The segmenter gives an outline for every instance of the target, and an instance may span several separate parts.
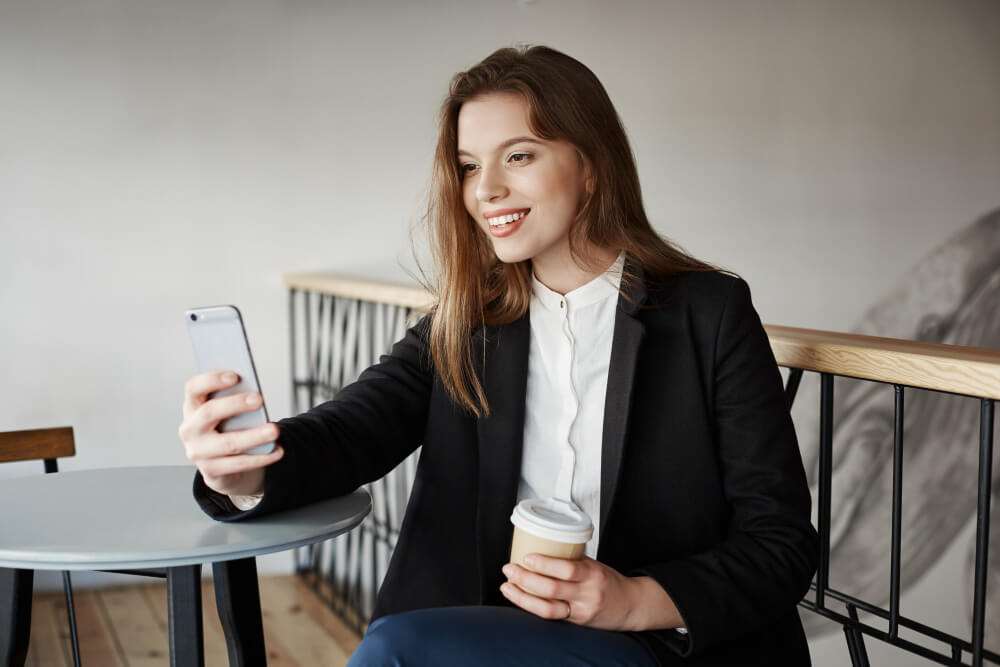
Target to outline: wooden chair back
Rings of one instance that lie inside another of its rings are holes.
[[[72,427],[57,427],[53,428],[0,432],[0,463],[33,460],[40,460],[53,461],[58,458],[75,456],[74,436]]]

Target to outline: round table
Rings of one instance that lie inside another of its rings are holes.
[[[254,557],[330,539],[358,525],[371,510],[371,496],[364,490],[297,509],[236,522],[217,522],[201,512],[191,493],[195,469],[188,466],[160,466],[87,470],[3,480],[0,490],[0,600],[0,664],[22,665],[27,651],[33,570],[133,570],[166,569],[170,623],[171,665],[202,665],[200,565],[213,563],[217,603],[226,634],[232,665],[266,664]]]

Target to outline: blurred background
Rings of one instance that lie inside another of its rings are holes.
[[[425,251],[419,228],[426,197],[438,109],[451,76],[503,45],[541,42],[585,62],[604,83],[631,135],[649,214],[658,230],[698,256],[742,274],[764,322],[845,331],[925,255],[1000,202],[1000,4],[990,0],[761,0],[750,2],[543,0],[420,2],[216,1],[0,0],[0,431],[72,424],[78,451],[61,469],[187,463],[177,437],[183,382],[195,369],[182,315],[191,306],[233,302],[243,313],[272,419],[288,416],[291,404],[286,292],[279,279],[282,272],[322,270],[410,282]],[[969,616],[957,550],[903,598],[926,609],[925,619],[965,633]],[[846,664],[844,637],[838,632],[812,642],[815,665]],[[874,663],[913,664],[912,658],[869,644]],[[0,478],[38,473],[36,463],[0,467]],[[288,571],[288,554],[263,559],[262,571]]]

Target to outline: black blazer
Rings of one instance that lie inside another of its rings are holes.
[[[810,496],[775,360],[744,280],[713,272],[691,272],[672,277],[656,288],[641,283],[626,289],[616,314],[605,409],[602,451],[599,560],[625,574],[652,576],[668,592],[686,622],[687,637],[673,630],[634,633],[662,664],[711,665],[808,665],[810,657],[795,605],[807,590],[818,559],[818,539],[810,521]],[[429,317],[421,321],[376,364],[328,402],[278,424],[286,456],[267,471],[263,501],[254,509],[243,513],[196,478],[195,495],[209,515],[225,520],[254,516],[343,494],[384,475],[422,443],[417,473],[394,554],[379,594],[374,617],[417,608],[459,605],[510,605],[499,591],[509,552],[521,458],[530,329],[527,315],[509,325],[486,328],[473,336],[472,351],[491,409],[490,417],[477,420],[454,405],[430,362],[426,340]]]

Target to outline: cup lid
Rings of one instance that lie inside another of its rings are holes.
[[[527,532],[554,541],[573,544],[584,543],[590,540],[593,534],[593,525],[589,516],[571,503],[555,498],[531,498],[520,501],[511,515],[511,523]]]

